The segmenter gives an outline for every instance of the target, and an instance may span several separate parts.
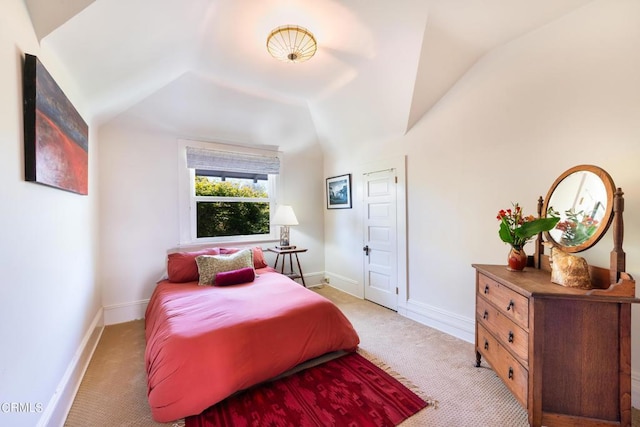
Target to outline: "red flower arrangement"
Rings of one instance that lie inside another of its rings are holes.
[[[499,211],[496,218],[500,221],[499,235],[502,241],[509,244],[514,248],[520,250],[531,238],[544,231],[548,231],[554,228],[560,219],[550,207],[548,213],[550,217],[540,218],[536,218],[532,215],[525,216],[519,204],[515,203],[512,209],[503,209]]]

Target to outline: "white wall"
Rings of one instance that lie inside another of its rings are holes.
[[[570,167],[580,164],[596,164],[607,170],[625,193],[625,250],[627,254],[627,272],[640,279],[640,192],[640,78],[640,2],[632,0],[602,0],[593,2],[571,14],[490,52],[478,61],[458,82],[404,137],[392,140],[351,142],[347,144],[333,144],[336,150],[326,155],[325,176],[354,171],[367,159],[378,159],[400,154],[407,154],[408,220],[408,301],[402,301],[404,314],[469,340],[473,339],[474,311],[474,263],[505,264],[508,248],[498,239],[497,211],[519,201],[527,212],[535,213],[537,197],[544,196],[556,177]],[[360,221],[361,209],[356,205],[353,210],[325,215],[326,271],[356,281],[361,281],[361,238],[358,226],[353,233],[348,225]],[[633,405],[640,408],[640,308],[634,306],[632,335]],[[582,254],[594,265],[608,266],[612,241],[609,233],[595,249]],[[350,255],[350,262],[345,262],[345,253]]]
[[[24,2],[20,0],[3,0],[0,4],[0,103],[0,186],[2,237],[0,249],[0,269],[2,276],[0,294],[0,425],[15,426],[32,426],[48,420],[54,425],[62,421],[76,385],[84,360],[83,347],[87,341],[96,342],[95,328],[100,326],[100,291],[95,279],[96,262],[96,163],[93,132],[89,138],[89,156],[90,160],[89,195],[83,196],[24,181],[22,98],[22,65],[24,52],[39,56],[45,66],[82,114],[81,100],[68,76],[47,51],[39,47]],[[21,410],[12,409],[11,403],[23,405]]]
[[[101,170],[99,190],[101,218],[100,225],[100,251],[101,255],[100,278],[103,285],[102,301],[105,308],[105,320],[107,324],[127,321],[144,317],[144,303],[149,297],[158,279],[163,272],[167,249],[178,244],[178,207],[177,140],[166,135],[132,129],[126,131],[114,126],[101,127],[99,135],[99,155]]]
[[[205,138],[186,127],[179,129],[161,129],[144,119],[139,106],[135,110],[125,113],[100,128],[100,219],[101,274],[106,324],[117,323],[143,317],[147,301],[165,267],[167,250],[177,247],[179,242],[178,187],[178,139],[192,139],[208,141],[227,142],[223,139],[218,139],[214,128]],[[322,154],[317,143],[310,142],[297,147],[283,147],[282,175],[283,193],[279,197],[282,203],[292,204],[300,225],[291,227],[291,242],[309,249],[299,256],[308,286],[322,281],[324,267],[323,236],[323,204]],[[275,245],[276,241],[256,243],[264,248]],[[267,261],[273,266],[274,258],[271,253],[265,253]],[[229,241],[225,246],[235,245]]]
[[[532,212],[538,196],[543,195],[559,173],[579,163],[593,163],[607,169],[626,196],[625,246],[630,274],[640,278],[640,224],[633,220],[640,214],[640,170],[637,166],[640,135],[640,3],[634,0],[600,0],[494,51],[482,58],[404,137],[387,140],[331,140],[327,145],[335,149],[323,155],[312,135],[303,135],[303,144],[284,144],[284,202],[293,205],[301,225],[292,228],[292,242],[310,249],[300,257],[306,274],[318,278],[326,271],[353,284],[362,281],[361,205],[355,198],[352,210],[326,211],[323,186],[325,177],[356,171],[367,161],[407,155],[409,298],[401,303],[402,313],[467,338],[473,333],[474,293],[472,263],[503,263],[508,249],[497,237],[496,212],[516,200]],[[32,425],[59,412],[51,410],[59,397],[67,393],[78,352],[91,332],[102,304],[111,323],[139,317],[164,267],[165,250],[176,246],[178,239],[177,138],[226,139],[224,130],[176,128],[146,121],[130,111],[101,127],[98,134],[90,125],[90,194],[87,198],[23,181],[21,63],[23,52],[36,53],[82,113],[82,100],[69,77],[46,47],[40,48],[22,0],[6,0],[0,3],[0,50],[5,59],[0,65],[0,166],[4,244],[0,256],[4,285],[0,289],[0,402],[42,404],[46,413],[6,413],[0,410],[0,425]],[[640,408],[640,320],[637,306],[633,311],[633,404]],[[610,236],[586,256],[592,264],[607,265]],[[367,126],[366,118],[352,126]]]

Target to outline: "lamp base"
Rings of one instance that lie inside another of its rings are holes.
[[[298,246],[292,245],[284,246],[280,246],[276,245],[275,247],[276,249],[285,250],[296,249],[297,247]]]
[[[280,231],[280,248],[287,248],[290,246],[289,233],[289,226],[285,225],[282,225]]]

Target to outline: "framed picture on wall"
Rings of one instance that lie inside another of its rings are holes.
[[[63,92],[36,56],[26,54],[24,68],[24,136],[25,180],[30,181],[84,195],[88,195],[88,126]]]
[[[326,179],[326,187],[327,209],[343,209],[352,207],[351,194],[351,174],[342,175],[331,177]]]

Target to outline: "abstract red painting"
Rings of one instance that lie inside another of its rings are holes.
[[[66,96],[35,55],[26,54],[24,68],[24,140],[25,162],[25,180],[31,181],[84,195],[88,195],[88,126]]]

